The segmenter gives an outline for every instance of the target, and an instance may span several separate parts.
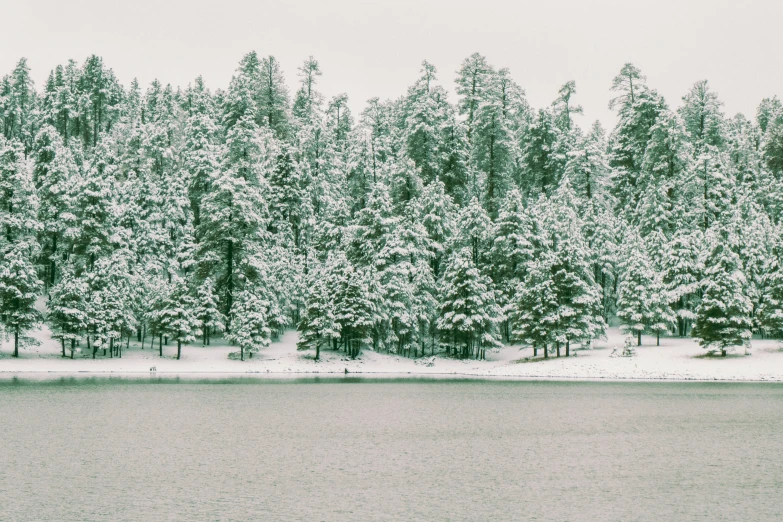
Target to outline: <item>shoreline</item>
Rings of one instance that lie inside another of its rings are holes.
[[[487,352],[486,360],[458,359],[441,354],[413,359],[399,355],[365,350],[354,360],[341,351],[321,350],[321,360],[314,362],[314,351],[297,351],[298,332],[288,331],[277,341],[243,361],[235,360],[237,348],[220,341],[209,346],[183,345],[181,361],[175,358],[176,346],[163,346],[163,358],[159,354],[159,348],[149,349],[132,340],[121,357],[106,357],[101,354],[95,359],[79,350],[74,359],[61,357],[61,346],[44,327],[35,334],[38,345],[24,347],[19,358],[12,358],[8,342],[0,342],[0,380],[44,380],[110,377],[134,379],[258,379],[279,380],[319,378],[341,380],[353,378],[371,380],[393,379],[400,380],[447,379],[584,382],[692,382],[783,383],[783,343],[779,340],[753,340],[750,355],[744,355],[741,350],[726,357],[705,356],[705,350],[690,338],[663,337],[660,346],[656,346],[654,337],[643,337],[643,344],[632,358],[613,356],[614,349],[622,346],[624,336],[617,328],[610,328],[606,339],[594,343],[592,348],[572,347],[572,357],[532,357],[532,348],[507,345]]]
[[[398,381],[435,380],[515,381],[520,382],[611,382],[616,383],[635,382],[686,383],[712,383],[783,384],[783,376],[779,378],[771,378],[761,377],[757,379],[741,378],[723,378],[639,376],[583,376],[561,375],[509,374],[484,374],[464,372],[440,372],[356,371],[347,373],[336,371],[312,371],[302,370],[286,372],[255,371],[193,370],[148,372],[137,370],[0,370],[0,382],[16,377],[31,378],[30,380],[45,380],[60,378],[123,377],[153,380],[157,378],[168,379],[184,377],[196,380],[226,380],[254,379],[262,381],[309,379],[323,377],[335,380],[342,380],[356,378],[371,380],[394,380]]]

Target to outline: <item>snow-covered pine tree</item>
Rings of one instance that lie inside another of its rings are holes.
[[[30,259],[29,249],[20,244],[14,248],[7,248],[3,250],[0,265],[0,308],[2,312],[0,319],[5,330],[13,335],[14,343],[13,357],[18,357],[20,344],[25,332],[38,324],[42,318],[40,313],[35,307],[35,302],[42,285],[36,274],[36,270]]]
[[[487,97],[494,71],[493,67],[487,62],[486,58],[478,53],[474,53],[463,61],[456,80],[457,85],[456,92],[461,98],[458,104],[459,114],[466,117],[467,135],[468,142],[472,142],[479,106]]]
[[[573,149],[568,152],[564,175],[568,177],[579,195],[587,199],[598,198],[602,199],[606,197],[607,181],[609,170],[605,153],[606,147],[605,132],[601,126],[600,122],[596,121],[591,128],[587,135],[578,139]]]
[[[519,126],[519,120],[526,116],[527,106],[524,100],[524,92],[511,78],[508,69],[502,69],[496,73],[491,74],[485,98],[478,105],[475,115],[475,123],[472,136],[473,154],[474,165],[482,175],[482,199],[488,214],[492,218],[496,218],[499,204],[512,182],[512,172],[520,154],[516,130]]]
[[[677,327],[680,338],[686,336],[689,328],[695,318],[695,312],[700,300],[700,282],[703,275],[700,246],[703,236],[699,230],[691,231],[680,229],[665,247],[661,261],[662,267],[663,283],[669,295],[677,320]]]
[[[772,249],[772,254],[767,261],[764,267],[762,300],[757,316],[762,332],[767,336],[780,338],[783,334],[783,244],[779,239]]]
[[[206,346],[210,344],[211,335],[221,333],[225,330],[225,318],[220,309],[220,300],[217,294],[214,283],[211,278],[207,277],[198,287],[196,291],[196,306],[194,312],[196,317],[199,321],[202,334],[203,345]]]
[[[323,344],[329,345],[332,341],[340,337],[340,325],[336,320],[333,296],[329,294],[328,276],[323,269],[316,269],[311,272],[308,278],[307,296],[305,302],[305,309],[298,327],[300,335],[297,345],[298,350],[315,349],[315,361],[320,360],[320,349]]]
[[[656,345],[660,347],[660,335],[666,332],[670,332],[676,323],[676,316],[670,305],[671,298],[663,283],[661,273],[655,271],[653,283],[650,289],[649,315],[647,329],[656,334]]]
[[[437,327],[446,337],[454,348],[454,353],[462,357],[485,358],[486,348],[492,348],[501,345],[496,337],[496,325],[502,318],[502,312],[496,303],[492,281],[480,272],[473,260],[473,250],[469,247],[464,247],[454,253],[443,275],[440,303],[440,316],[437,322]]]
[[[161,331],[177,342],[177,360],[181,359],[182,344],[195,341],[201,333],[200,327],[201,323],[196,314],[197,306],[196,301],[191,294],[186,281],[180,277],[174,276],[171,287],[161,308],[159,318]]]
[[[278,137],[285,138],[289,130],[289,96],[288,91],[279,62],[275,57],[271,55],[262,59],[260,65],[260,83],[258,93],[258,115],[260,119],[260,125],[265,125],[272,129]]]
[[[514,306],[513,297],[519,284],[524,278],[527,264],[532,258],[534,254],[534,247],[530,240],[532,233],[532,225],[530,217],[524,205],[521,192],[516,189],[511,189],[501,203],[499,214],[494,226],[494,239],[490,251],[492,278],[499,292],[499,304],[507,318]],[[508,340],[510,334],[508,321],[503,321],[504,337]]]
[[[383,297],[377,293],[381,290],[377,287],[375,295],[371,293],[371,288],[376,282],[372,280],[375,274],[371,267],[358,269],[345,261],[344,270],[344,277],[339,281],[338,292],[334,295],[336,310],[335,319],[340,326],[341,337],[348,354],[354,359],[358,356],[362,346],[373,343],[374,329],[379,321],[382,310],[378,310],[378,300]]]
[[[622,236],[622,229],[621,222],[611,213],[611,203],[599,204],[595,198],[591,198],[586,204],[583,213],[583,234],[588,245],[594,278],[601,289],[601,308],[604,321],[606,321],[615,308],[616,294],[616,286],[619,270],[620,254],[618,244]]]
[[[159,356],[163,358],[163,345],[164,327],[166,304],[169,299],[169,294],[172,292],[171,283],[164,279],[158,281],[154,288],[154,292],[151,298],[151,302],[146,311],[145,319],[151,335],[153,339],[152,345],[154,346],[154,340],[157,336],[158,342]]]
[[[486,255],[488,254],[492,239],[492,222],[489,216],[477,198],[473,198],[469,203],[461,209],[457,217],[459,225],[459,230],[458,234],[455,238],[457,248],[467,247],[471,250],[473,264],[477,267],[483,267],[486,261]]]
[[[454,223],[456,208],[452,199],[446,192],[444,183],[437,179],[425,186],[415,206],[417,221],[423,225],[426,232],[425,244],[429,253],[428,257],[433,275],[436,279],[440,275],[442,263],[450,239],[454,234]]]
[[[557,260],[555,253],[549,249],[538,253],[537,257],[529,261],[526,268],[525,280],[518,285],[514,301],[515,308],[512,312],[513,336],[524,343],[533,346],[535,357],[539,348],[543,349],[545,358],[549,357],[549,345],[554,343],[553,331],[559,320],[558,311],[559,305],[552,275],[552,270]]]
[[[269,307],[268,303],[264,303],[258,296],[252,287],[245,287],[237,295],[231,309],[232,323],[232,328],[227,337],[231,342],[237,344],[240,348],[240,360],[244,361],[246,351],[252,358],[252,354],[258,351],[260,347],[265,347],[269,345],[271,337],[271,329],[269,328],[267,315]]]
[[[551,194],[558,185],[562,173],[562,169],[565,158],[560,162],[555,153],[561,133],[554,122],[554,117],[550,110],[540,109],[530,125],[524,137],[524,142],[522,152],[522,162],[525,166],[525,173],[523,177],[518,183],[527,190],[527,195],[540,193],[545,194]]]
[[[706,350],[720,349],[722,356],[739,345],[749,349],[752,333],[752,305],[745,291],[746,280],[739,257],[732,249],[734,241],[725,225],[711,232],[711,249],[705,263],[704,279],[702,285],[703,296],[697,311],[692,334]]]
[[[61,272],[61,280],[51,288],[49,306],[48,319],[56,336],[61,340],[63,357],[65,356],[66,342],[69,346],[71,359],[73,359],[76,343],[80,340],[82,332],[86,330],[88,325],[88,316],[89,306],[86,300],[89,294],[89,286],[84,278],[77,276],[72,266],[66,265]]]
[[[38,277],[34,261],[41,251],[35,235],[41,228],[37,218],[38,200],[33,183],[30,165],[24,158],[22,143],[15,139],[8,140],[0,135],[0,325],[14,337],[14,357],[18,357],[20,341],[26,331],[36,325],[42,317],[34,305],[42,284]]]
[[[62,139],[53,126],[44,126],[36,137],[34,149],[33,183],[38,187],[38,195],[40,200],[39,219],[43,228],[42,254],[48,265],[47,285],[52,285],[56,281],[58,257],[63,255],[59,249],[64,247],[64,231],[73,224],[74,219],[68,195],[69,187],[75,180],[78,173],[77,166],[69,149],[64,146]]]
[[[118,249],[109,256],[99,258],[94,265],[94,270],[88,274],[88,279],[92,296],[96,301],[100,303],[100,307],[95,307],[91,310],[95,316],[95,330],[100,339],[108,343],[111,356],[122,356],[121,346],[123,335],[130,337],[136,326],[137,320],[134,314],[131,272],[131,252],[125,249]]]
[[[617,310],[617,316],[621,319],[624,329],[636,335],[638,346],[641,346],[641,334],[647,330],[653,319],[653,297],[656,275],[645,249],[638,234],[635,230],[630,230],[624,244],[624,259],[622,263],[618,287]]]
[[[405,102],[406,107],[405,124],[405,142],[407,155],[421,172],[421,177],[426,184],[435,180],[441,173],[441,156],[444,150],[444,139],[443,130],[448,114],[448,102],[445,90],[436,84],[436,67],[425,60],[422,64],[421,75],[414,85],[408,89],[408,93]]]
[[[544,217],[551,237],[551,244],[556,260],[551,267],[551,276],[558,303],[557,320],[551,332],[559,356],[561,343],[566,345],[566,357],[570,355],[570,343],[589,343],[592,339],[604,335],[606,327],[602,314],[600,287],[596,285],[590,261],[590,251],[582,233],[582,224],[576,212],[578,201],[568,178],[563,179],[546,207],[547,213]]]

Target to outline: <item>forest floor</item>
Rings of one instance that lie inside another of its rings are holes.
[[[709,356],[694,340],[671,337],[660,338],[661,346],[655,346],[655,337],[642,336],[643,344],[633,357],[612,356],[613,349],[622,352],[624,336],[618,328],[609,328],[608,339],[596,341],[592,349],[571,349],[571,357],[554,357],[544,360],[541,352],[534,358],[532,349],[509,346],[487,352],[485,361],[458,359],[441,355],[435,357],[427,356],[416,359],[364,350],[354,361],[341,352],[321,349],[321,361],[314,361],[314,351],[296,351],[297,331],[287,331],[280,340],[243,361],[235,360],[228,355],[239,350],[219,339],[210,346],[193,345],[183,346],[181,360],[176,360],[176,342],[163,347],[163,357],[159,356],[157,342],[152,350],[148,339],[143,350],[138,342],[131,342],[120,358],[104,356],[102,349],[95,360],[83,345],[72,359],[62,358],[60,345],[45,326],[32,333],[39,345],[21,347],[19,358],[12,358],[12,339],[0,339],[0,377],[18,374],[120,374],[149,373],[154,366],[157,374],[264,374],[274,375],[351,374],[401,376],[453,376],[508,377],[530,379],[683,380],[783,381],[783,343],[778,340],[753,340],[750,356],[741,349],[725,357]]]

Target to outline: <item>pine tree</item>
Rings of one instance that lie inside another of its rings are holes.
[[[30,75],[30,71],[26,58],[21,58],[10,75],[5,77],[0,85],[0,128],[4,137],[9,140],[15,139],[20,141],[28,151],[34,135],[33,124],[33,113],[36,103],[36,94],[33,81]]]
[[[519,125],[519,119],[526,117],[527,109],[522,89],[512,81],[507,69],[502,69],[491,76],[485,98],[479,105],[475,113],[475,124],[473,132],[473,158],[476,167],[483,175],[483,200],[488,213],[493,219],[497,216],[498,206],[509,187],[512,181],[513,172],[520,154],[516,130]]]
[[[473,264],[478,267],[483,266],[487,254],[492,240],[492,223],[489,216],[479,202],[477,198],[473,198],[468,205],[462,208],[458,215],[457,219],[460,225],[459,233],[456,239],[458,247],[467,247],[471,250]]]
[[[232,328],[227,338],[240,347],[240,360],[244,361],[244,356],[246,352],[251,356],[261,347],[269,346],[271,335],[271,330],[268,323],[268,304],[262,301],[252,288],[245,288],[239,292],[231,309],[231,320]]]
[[[373,330],[377,323],[381,312],[376,301],[379,296],[370,292],[373,285],[373,272],[371,268],[357,269],[348,263],[345,267],[344,277],[341,281],[334,296],[337,312],[334,319],[340,325],[341,337],[351,358],[357,358],[362,346],[373,343]]]
[[[631,63],[626,63],[623,67],[618,75],[613,79],[611,90],[619,93],[617,97],[613,98],[610,102],[609,107],[611,109],[618,107],[623,108],[632,106],[636,102],[639,92],[646,88],[646,77],[642,75],[640,70]]]
[[[662,258],[662,267],[663,283],[668,293],[676,315],[679,335],[683,338],[687,333],[689,327],[696,317],[695,313],[699,302],[700,286],[703,270],[700,259],[701,255],[699,244],[701,240],[698,232],[690,232],[686,230],[679,230],[665,247]]]
[[[552,270],[557,260],[555,253],[551,250],[547,250],[528,263],[524,281],[518,286],[514,303],[515,307],[512,312],[513,336],[524,343],[533,346],[535,356],[539,348],[543,348],[545,359],[549,356],[549,344],[555,344],[554,333],[558,320],[558,299],[552,276]]]
[[[309,278],[308,292],[305,304],[305,310],[298,327],[300,335],[297,348],[301,350],[315,348],[316,352],[315,357],[316,361],[320,360],[320,350],[324,342],[328,345],[331,341],[340,337],[340,325],[336,320],[334,303],[331,298],[327,281],[327,274],[320,270],[314,270]]]
[[[492,348],[501,345],[496,338],[496,326],[503,316],[495,301],[493,285],[490,279],[481,273],[474,263],[472,248],[466,247],[455,252],[443,275],[440,304],[440,316],[437,322],[438,329],[450,339],[455,351],[462,357],[474,356],[481,359],[485,358],[486,348]]]
[[[498,302],[507,318],[514,306],[513,297],[520,283],[524,279],[527,265],[534,256],[534,247],[530,240],[532,233],[532,224],[526,208],[524,206],[521,193],[513,188],[506,196],[501,205],[499,215],[495,225],[494,238],[489,257],[494,261],[491,266],[493,280],[499,292]],[[504,322],[505,338],[509,339],[508,323]]]
[[[664,99],[656,92],[647,88],[644,76],[631,64],[626,64],[614,80],[612,89],[621,93],[610,104],[610,108],[619,108],[619,121],[609,140],[609,165],[613,171],[613,182],[612,193],[617,199],[617,211],[626,216],[631,216],[637,205],[645,187],[638,184],[647,145],[650,139],[651,131],[659,115],[667,108]]]
[[[732,240],[727,229],[723,226],[715,232],[710,252],[705,263],[702,300],[696,312],[696,317],[692,333],[702,346],[709,350],[720,349],[722,356],[739,345],[749,349],[752,325],[751,315],[752,305],[745,292],[746,278],[742,271],[739,257],[732,249]]]
[[[762,295],[762,300],[758,314],[759,323],[765,334],[774,337],[783,337],[783,247],[779,240],[773,249],[773,253],[767,261],[763,278],[764,289]]]
[[[725,138],[724,131],[725,127],[724,118],[720,108],[722,104],[715,93],[710,91],[707,80],[703,80],[695,83],[687,95],[683,97],[683,105],[680,110],[687,132],[690,137],[697,152],[702,150],[705,146],[720,147],[724,144]]]
[[[522,156],[522,160],[526,170],[524,177],[519,183],[528,195],[537,193],[550,194],[557,186],[562,173],[561,166],[555,153],[556,144],[560,138],[560,133],[554,123],[554,118],[550,111],[541,109],[533,120],[525,135]]]
[[[34,305],[42,283],[38,278],[34,261],[40,250],[35,234],[41,229],[37,219],[38,201],[33,184],[29,162],[25,161],[21,144],[17,139],[7,140],[0,135],[0,324],[14,336],[14,357],[18,357],[18,352],[21,336],[40,321],[40,314]]]
[[[93,330],[102,341],[110,343],[108,347],[111,351],[111,356],[122,356],[121,345],[122,337],[126,334],[130,337],[136,326],[137,320],[133,312],[133,300],[131,269],[131,253],[125,249],[118,249],[108,256],[98,259],[88,277],[91,294],[97,305],[91,312],[94,316],[93,321]]]
[[[583,108],[578,105],[572,105],[570,98],[576,94],[576,88],[575,81],[572,80],[563,85],[558,92],[558,97],[552,104],[555,114],[555,124],[565,133],[570,133],[573,126],[573,120],[572,116],[575,114],[583,114]]]
[[[570,355],[570,343],[586,343],[604,334],[606,326],[602,316],[601,301],[599,288],[596,284],[590,262],[590,253],[582,233],[583,225],[576,212],[578,201],[568,178],[564,178],[549,201],[542,201],[543,205],[542,227],[546,235],[546,242],[539,240],[538,250],[545,252],[551,248],[554,258],[549,265],[552,288],[556,296],[557,308],[550,324],[549,334],[556,345],[557,355],[560,356],[560,345],[565,343],[566,357]]]
[[[165,332],[169,334],[172,339],[177,341],[177,360],[181,358],[182,343],[194,342],[201,333],[199,328],[200,322],[196,315],[197,305],[195,300],[191,295],[186,281],[180,278],[175,278],[172,283],[172,290],[168,296],[168,300],[162,325]]]
[[[2,253],[2,260],[0,264],[0,305],[2,325],[7,331],[12,333],[14,338],[14,358],[19,356],[20,339],[26,331],[37,325],[41,319],[41,314],[35,307],[35,302],[42,283],[37,276],[35,268],[30,259],[29,250],[19,245],[15,248],[6,248]]]
[[[261,119],[260,125],[265,125],[274,130],[278,137],[284,137],[288,134],[289,97],[288,92],[279,63],[272,55],[262,60],[260,66],[260,80],[258,96],[258,115]]]
[[[322,75],[319,63],[313,56],[309,56],[299,69],[300,87],[297,91],[295,97],[292,110],[294,116],[306,124],[310,124],[314,123],[322,109],[323,99],[323,95],[316,90],[318,77]]]
[[[654,319],[653,308],[661,298],[654,299],[656,274],[636,232],[632,232],[625,242],[625,259],[621,266],[621,275],[618,286],[617,315],[622,321],[624,329],[637,335],[637,344],[641,347],[641,335],[647,329]]]
[[[212,276],[224,307],[223,313],[227,316],[227,329],[230,325],[231,310],[233,305],[235,289],[239,287],[239,278],[255,245],[264,240],[267,223],[267,211],[262,189],[239,175],[236,170],[232,169],[222,172],[214,181],[212,190],[204,199],[202,205],[202,216],[198,232],[200,240],[197,250],[199,276],[204,278]]]
[[[480,104],[484,99],[490,87],[492,73],[494,72],[492,66],[487,63],[486,58],[475,52],[463,61],[456,80],[457,86],[456,93],[462,97],[458,105],[460,115],[466,116],[467,134],[468,141],[472,140],[477,112]]]
[[[80,94],[78,111],[79,117],[78,125],[84,145],[95,147],[98,143],[100,134],[106,130],[118,116],[118,107],[121,100],[122,90],[111,69],[105,67],[101,58],[93,54],[85,62],[80,73],[77,87]]]
[[[665,111],[658,116],[655,124],[650,131],[650,139],[645,150],[637,187],[642,194],[636,221],[641,224],[643,238],[656,229],[670,236],[683,216],[678,216],[684,191],[690,171],[691,148],[682,122],[673,112]]]
[[[425,244],[428,251],[431,270],[434,278],[439,277],[444,256],[450,239],[454,233],[454,220],[456,209],[452,198],[447,195],[444,183],[439,180],[435,180],[424,188],[415,206],[417,221],[422,224],[426,233]]]
[[[81,339],[81,333],[88,328],[88,316],[89,306],[86,300],[89,293],[89,286],[84,278],[77,276],[72,267],[67,267],[63,271],[61,280],[51,288],[48,319],[62,344],[62,355],[65,357],[66,343],[70,343],[70,355],[73,360],[76,343]]]
[[[225,318],[220,309],[220,301],[211,278],[207,277],[198,287],[196,291],[196,303],[194,314],[200,323],[200,327],[203,337],[203,345],[210,345],[210,333],[222,333],[225,329]]]
[[[48,285],[55,284],[57,273],[57,258],[62,255],[59,249],[63,247],[65,229],[75,225],[69,192],[78,175],[77,166],[69,149],[64,146],[62,139],[53,127],[45,126],[39,132],[34,143],[34,157],[33,180],[38,189],[40,202],[39,217],[44,232],[43,255],[48,263]]]
[[[441,174],[442,163],[441,158],[445,148],[443,130],[447,120],[449,109],[445,90],[439,86],[435,85],[437,69],[425,60],[422,64],[421,76],[409,90],[405,104],[405,142],[407,155],[411,158],[421,173],[421,177],[425,183],[431,182]]]
[[[578,139],[573,149],[567,153],[568,158],[565,167],[564,175],[569,178],[576,191],[587,199],[598,198],[605,198],[606,194],[609,169],[605,153],[606,143],[603,129],[597,120],[585,137]]]

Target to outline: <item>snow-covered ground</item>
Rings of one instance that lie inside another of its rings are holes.
[[[208,347],[197,345],[183,347],[182,360],[176,360],[176,344],[164,345],[164,357],[159,357],[157,347],[150,349],[148,340],[144,349],[132,342],[129,350],[123,352],[122,358],[103,357],[100,349],[98,358],[93,360],[87,351],[76,354],[74,360],[61,358],[59,344],[45,327],[34,334],[40,345],[21,348],[19,358],[12,358],[12,342],[6,338],[0,347],[0,375],[8,376],[20,373],[48,373],[54,375],[81,373],[149,373],[151,367],[156,367],[157,374],[215,373],[220,374],[345,374],[408,375],[462,375],[466,376],[565,379],[633,379],[783,381],[783,344],[776,340],[754,340],[750,356],[741,350],[724,358],[705,356],[705,351],[690,339],[662,338],[660,347],[655,346],[654,337],[643,337],[643,345],[634,357],[612,357],[612,348],[617,347],[620,352],[624,337],[616,327],[609,330],[608,341],[597,341],[592,350],[576,350],[568,357],[532,358],[532,349],[511,346],[487,353],[487,361],[461,360],[438,356],[429,367],[428,358],[412,359],[364,350],[355,361],[340,352],[321,350],[321,361],[313,361],[314,351],[296,351],[297,333],[292,331],[286,333],[280,340],[244,361],[229,359],[229,353],[239,350],[220,342]]]

